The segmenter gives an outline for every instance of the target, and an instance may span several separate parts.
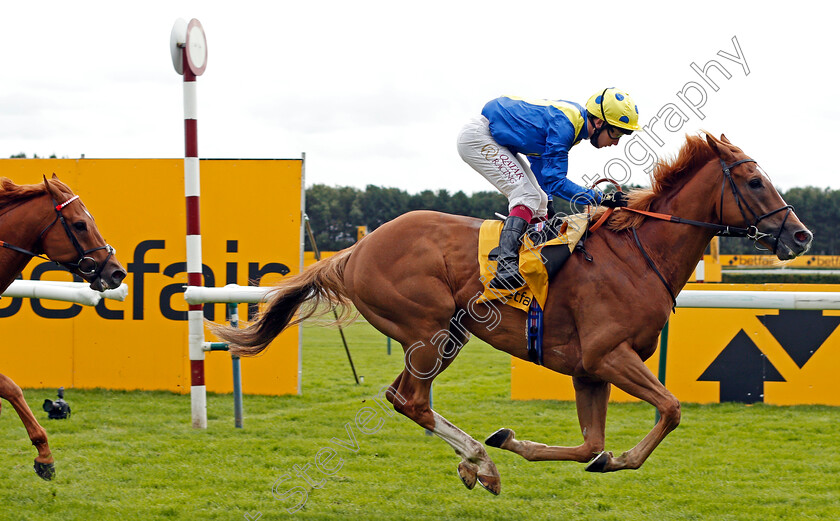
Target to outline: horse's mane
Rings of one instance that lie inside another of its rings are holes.
[[[628,193],[628,207],[636,209],[649,211],[653,203],[664,194],[668,193],[674,188],[688,179],[687,174],[695,171],[717,156],[703,137],[689,135],[675,158],[668,160],[662,160],[658,161],[651,176],[651,188],[638,189],[632,190]],[[619,212],[614,213],[605,224],[610,230],[618,231],[639,226],[646,217],[632,212]],[[601,207],[592,218],[597,219],[606,210]]]
[[[47,191],[46,186],[42,183],[27,185],[18,185],[8,178],[0,177],[0,208],[3,208],[11,204],[20,203],[45,194]],[[62,193],[72,193],[71,189],[57,178],[53,178],[49,182],[57,187]]]

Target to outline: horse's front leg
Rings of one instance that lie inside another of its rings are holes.
[[[601,453],[591,461],[586,470],[594,472],[607,472],[625,469],[638,469],[667,435],[679,425],[681,415],[679,402],[652,373],[626,341],[607,353],[588,368],[586,359],[583,363],[587,369],[601,378],[612,383],[629,394],[654,405],[660,414],[660,419],[649,433],[633,448],[617,457],[609,453]]]
[[[21,388],[13,381],[4,375],[0,374],[0,397],[10,402],[20,417],[27,431],[29,438],[38,451],[34,466],[36,473],[45,480],[51,480],[55,473],[53,458],[48,444],[47,433],[38,422],[25,400]]]
[[[526,440],[517,440],[513,431],[509,429],[500,429],[485,440],[487,445],[511,451],[530,461],[575,461],[585,463],[604,450],[606,413],[610,392],[610,384],[606,382],[586,379],[573,378],[578,416],[584,443],[576,447],[551,446]]]

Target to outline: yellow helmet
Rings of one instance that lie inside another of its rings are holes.
[[[590,97],[586,104],[586,109],[590,114],[603,120],[612,126],[631,131],[635,131],[641,128],[638,123],[638,108],[628,93],[612,87],[610,87]]]

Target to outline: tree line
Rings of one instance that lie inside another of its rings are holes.
[[[415,210],[431,210],[486,219],[494,218],[494,212],[507,213],[507,202],[505,196],[497,192],[478,192],[468,196],[462,191],[451,194],[446,190],[432,191],[428,190],[415,194],[408,194],[405,190],[368,185],[364,190],[352,187],[333,187],[317,184],[306,189],[306,210],[318,248],[324,251],[335,251],[348,247],[357,241],[357,226],[366,226],[369,232],[405,213]],[[306,250],[311,251],[311,245],[307,236]]]
[[[428,190],[415,194],[410,194],[403,190],[369,185],[364,190],[352,187],[333,187],[321,184],[316,184],[306,189],[306,209],[318,248],[324,251],[336,251],[354,244],[357,239],[357,227],[366,226],[369,232],[374,230],[386,222],[412,210],[431,210],[486,219],[495,218],[495,213],[507,214],[507,199],[500,193],[493,191],[478,192],[468,195],[461,191],[451,194],[446,190],[432,191]],[[790,189],[780,193],[787,203],[793,205],[799,218],[816,235],[809,254],[820,255],[840,255],[840,191],[813,187]],[[720,242],[722,254],[758,254],[767,252],[757,251],[752,242],[745,239],[723,237]],[[557,211],[570,212],[568,208],[562,208],[562,200]],[[311,252],[311,245],[307,236],[306,249]]]

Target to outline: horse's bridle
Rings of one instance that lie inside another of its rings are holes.
[[[722,181],[719,211],[719,223],[711,223],[681,218],[676,216],[625,207],[618,208],[623,211],[629,211],[658,219],[676,223],[687,224],[714,230],[718,236],[745,237],[757,242],[774,235],[762,232],[758,228],[758,224],[763,220],[779,212],[787,210],[781,226],[774,239],[775,243],[772,252],[776,253],[784,227],[789,216],[794,209],[793,205],[786,205],[759,216],[750,206],[743,196],[732,178],[731,169],[741,164],[749,162],[757,163],[754,159],[746,158],[734,162],[728,165],[720,158],[720,162],[724,177]],[[728,181],[733,196],[745,223],[749,224],[746,228],[731,226],[722,224],[723,220],[723,205],[727,182]],[[751,225],[747,210],[751,214],[753,219]],[[603,215],[599,222],[604,220]]]
[[[751,225],[744,229],[733,229],[739,231],[744,230],[744,235],[719,232],[716,235],[722,235],[743,236],[753,240],[758,249],[757,242],[762,239],[773,236],[770,234],[764,233],[759,231],[757,225],[763,220],[779,212],[787,210],[778,232],[774,238],[774,246],[772,252],[775,255],[777,251],[781,235],[790,213],[795,210],[792,205],[786,205],[759,216],[749,205],[743,197],[740,191],[732,178],[731,169],[738,165],[749,162],[757,163],[752,158],[746,158],[734,162],[728,165],[721,158],[720,161],[724,176],[722,185],[719,212],[719,219],[722,224],[723,220],[723,201],[725,192],[726,182],[728,180],[733,196],[745,222],[749,224],[749,219],[744,209],[745,206],[754,219]]]
[[[36,244],[40,243],[44,236],[56,223],[60,221],[68,237],[79,255],[79,260],[75,262],[55,262],[64,266],[70,271],[77,271],[85,276],[90,277],[94,280],[100,276],[103,269],[115,252],[114,248],[108,244],[90,249],[84,250],[62,214],[62,210],[73,202],[79,199],[79,195],[75,195],[63,203],[57,203],[53,197],[52,201],[56,214],[55,219],[40,232]],[[47,260],[52,260],[40,254],[0,241],[0,246],[33,257],[38,257]],[[104,262],[100,264],[88,254],[103,249],[107,250],[108,254]]]
[[[732,178],[731,168],[749,162],[758,163],[749,157],[734,162],[728,165],[720,158],[723,176],[719,209],[719,218],[720,224],[685,219],[671,215],[624,207],[619,210],[632,212],[670,222],[681,223],[715,230],[715,235],[721,236],[744,237],[753,240],[758,249],[758,241],[773,235],[759,231],[758,225],[761,221],[777,213],[787,210],[778,232],[774,238],[774,245],[772,253],[776,254],[783,230],[789,216],[794,209],[792,205],[786,205],[759,216],[750,206],[743,196]],[[723,204],[727,181],[740,212],[748,226],[744,228],[723,225]],[[635,228],[631,228],[635,242],[649,265],[664,285],[672,299],[674,310],[676,306],[676,298],[672,289],[643,247]],[[600,225],[613,209],[609,209],[596,225]],[[753,219],[751,224],[745,208],[752,215]]]

